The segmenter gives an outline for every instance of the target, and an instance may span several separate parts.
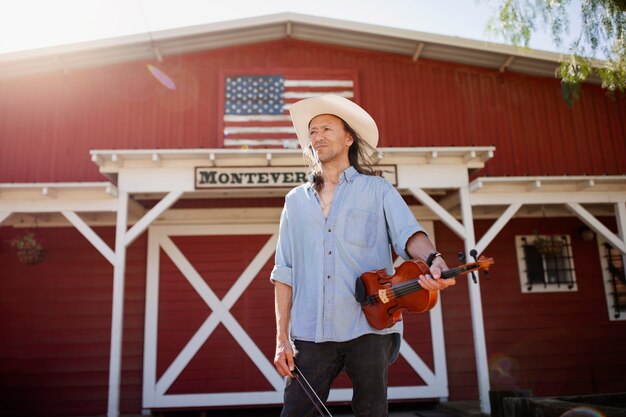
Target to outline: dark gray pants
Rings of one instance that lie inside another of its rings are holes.
[[[348,342],[332,342],[316,343],[295,340],[295,345],[298,352],[296,356],[295,363],[323,402],[327,400],[332,382],[344,368],[352,381],[353,387],[352,409],[356,417],[387,417],[387,381],[389,360],[394,348],[394,336],[368,334]],[[296,380],[288,379],[284,394],[284,406],[280,417],[311,417],[316,415],[316,409]]]

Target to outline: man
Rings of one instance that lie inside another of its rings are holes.
[[[298,101],[289,109],[298,138],[311,169],[311,180],[288,193],[280,220],[280,232],[271,279],[275,286],[275,310],[277,326],[277,342],[274,363],[280,375],[293,378],[294,362],[322,400],[327,399],[332,381],[344,368],[353,382],[352,409],[357,417],[382,417],[387,415],[387,365],[397,356],[402,328],[400,323],[383,330],[373,329],[368,323],[354,295],[355,282],[362,273],[383,268],[393,271],[389,243],[402,258],[432,259],[431,275],[419,276],[421,286],[429,290],[440,290],[455,283],[454,279],[444,280],[439,278],[446,265],[400,195],[388,181],[372,174],[369,158],[378,143],[378,131],[375,122],[368,113],[350,100],[332,95]],[[286,384],[282,417],[305,417],[314,415],[314,406],[298,384],[291,378]]]

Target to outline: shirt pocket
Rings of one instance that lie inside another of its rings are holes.
[[[343,235],[346,242],[359,247],[370,248],[374,246],[376,241],[378,226],[378,218],[375,214],[365,210],[359,209],[350,209],[347,214],[347,218]]]

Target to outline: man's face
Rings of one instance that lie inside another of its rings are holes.
[[[348,161],[348,151],[350,146],[353,142],[353,137],[345,130],[342,120],[334,115],[324,114],[316,116],[312,119],[309,125],[309,136],[313,150],[318,159],[323,163],[331,162],[336,160],[340,161],[344,158]]]

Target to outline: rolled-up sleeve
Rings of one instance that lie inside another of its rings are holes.
[[[399,193],[394,187],[390,185],[385,192],[383,202],[388,235],[395,252],[404,259],[410,259],[410,255],[406,253],[406,245],[410,237],[419,232],[423,232],[423,228],[419,224],[408,206]]]
[[[288,213],[286,204],[282,212],[280,220],[279,236],[275,256],[275,264],[270,276],[270,281],[274,283],[278,281],[287,285],[291,286],[293,285],[292,250],[290,243]]]

